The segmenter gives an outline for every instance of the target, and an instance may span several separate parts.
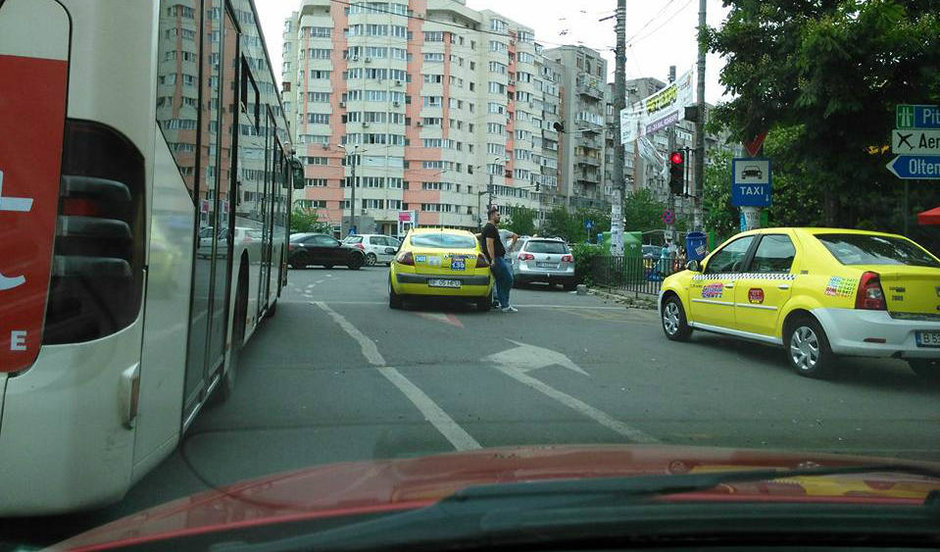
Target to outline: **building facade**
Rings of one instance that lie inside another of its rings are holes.
[[[606,94],[607,64],[599,52],[582,46],[563,46],[545,51],[545,55],[561,68],[560,95],[561,113],[564,127],[558,156],[561,191],[569,208],[609,208],[611,194],[604,182],[607,142],[610,132],[606,122],[607,107]]]
[[[418,224],[476,229],[490,201],[509,214],[516,205],[539,210],[558,189],[557,158],[558,138],[551,126],[559,120],[557,72],[534,39],[533,30],[490,11],[474,11],[461,0],[418,0],[382,2],[337,3],[326,0],[303,0],[298,11],[285,21],[283,36],[283,99],[298,155],[306,166],[307,185],[298,205],[313,209],[341,235],[348,231],[351,211],[353,162],[355,166],[355,210],[359,232],[397,233],[399,212],[416,211]]]

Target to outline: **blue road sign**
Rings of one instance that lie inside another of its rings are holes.
[[[770,160],[765,158],[734,158],[732,162],[732,205],[740,207],[744,206],[765,207],[771,205],[772,199],[772,173]]]
[[[584,224],[586,229],[589,230],[593,228],[594,224],[592,220],[585,220]]]
[[[930,129],[940,128],[940,105],[914,105],[902,104],[896,106],[896,115],[897,125],[899,128]]]
[[[900,179],[915,179],[940,180],[940,156],[922,155],[899,155],[886,165],[887,169]]]

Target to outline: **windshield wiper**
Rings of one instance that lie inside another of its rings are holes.
[[[782,529],[786,519],[808,516],[809,522],[830,523],[848,516],[860,524],[846,524],[839,527],[827,526],[826,530],[848,530],[869,529],[875,519],[891,531],[911,520],[912,512],[929,521],[928,527],[936,534],[940,531],[940,491],[931,491],[922,506],[907,507],[891,506],[889,512],[879,509],[860,516],[856,505],[765,504],[756,509],[753,503],[719,505],[705,502],[706,514],[701,503],[656,503],[673,510],[646,518],[650,498],[710,490],[722,484],[778,480],[783,478],[882,473],[901,473],[934,478],[940,488],[940,470],[915,465],[872,464],[855,466],[798,468],[790,470],[754,469],[696,474],[665,475],[527,482],[476,486],[464,489],[428,507],[312,534],[262,544],[224,543],[211,548],[217,552],[274,552],[315,549],[322,550],[396,549],[419,544],[435,547],[447,543],[484,543],[479,539],[511,535],[538,535],[538,540],[576,528],[583,533],[589,527],[613,532],[623,531],[628,520],[654,524],[667,522],[674,527],[678,518],[691,523],[681,526],[682,531],[696,527],[692,520],[702,523],[743,522],[749,515],[753,516],[743,529],[759,531],[763,528]],[[768,518],[768,508],[782,508],[783,517]],[[805,518],[795,526],[810,528]],[[735,515],[729,518],[728,509],[734,509]]]

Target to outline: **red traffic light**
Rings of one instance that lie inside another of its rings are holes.
[[[675,165],[683,164],[684,160],[684,155],[680,152],[673,152],[670,157],[670,161]]]

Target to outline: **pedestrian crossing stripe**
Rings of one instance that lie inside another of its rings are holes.
[[[733,281],[738,280],[783,280],[790,281],[795,280],[796,275],[780,273],[723,273],[719,274],[703,274],[692,276],[692,281],[709,280],[729,280]]]

